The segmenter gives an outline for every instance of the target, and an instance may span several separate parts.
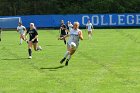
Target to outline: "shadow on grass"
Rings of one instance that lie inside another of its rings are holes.
[[[13,58],[9,59],[11,58],[7,58],[5,59],[1,59],[4,60],[24,60],[29,58]]]
[[[66,66],[56,66],[58,67],[54,67],[42,68],[39,69],[48,69],[53,71],[54,70],[59,69],[64,67]]]

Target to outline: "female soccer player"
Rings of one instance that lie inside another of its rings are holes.
[[[93,26],[91,22],[90,21],[89,19],[88,22],[86,25],[86,27],[88,31],[88,35],[89,39],[92,39],[92,32]]]
[[[37,51],[37,50],[41,50],[41,48],[38,48],[38,33],[35,26],[34,27],[34,23],[30,23],[30,27],[27,31],[25,35],[25,37],[28,33],[29,35],[28,47],[29,59],[33,58],[32,57],[32,46],[34,46],[34,50]],[[27,40],[27,39],[26,38],[26,40]]]
[[[68,24],[69,31],[71,31],[73,27],[72,23],[70,21]]]
[[[60,62],[61,64],[66,60],[65,66],[68,66],[68,63],[71,58],[71,57],[75,52],[79,45],[79,40],[83,40],[83,37],[82,32],[79,28],[79,22],[74,22],[74,24],[73,28],[70,32],[70,33],[62,37],[62,39],[64,39],[69,36],[70,36],[70,37],[67,44],[67,50],[64,56],[64,57]],[[67,57],[67,61],[66,59]]]
[[[66,25],[65,25],[63,20],[61,20],[61,24],[59,32],[60,33],[60,37],[59,36],[58,40],[62,40],[61,37],[65,36],[67,33],[66,31],[67,29]],[[64,44],[66,44],[66,39],[64,37],[63,41],[64,39]]]
[[[22,25],[23,24],[19,22],[18,24],[17,31],[18,33],[19,31],[20,37],[20,46],[22,44],[22,40],[25,40],[25,35],[24,37],[26,30],[26,28]]]

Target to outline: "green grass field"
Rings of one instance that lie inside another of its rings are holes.
[[[70,61],[69,66],[65,68],[64,64],[60,64],[59,62],[63,56],[66,50],[66,46],[63,43],[63,41],[57,41],[58,34],[57,30],[39,30],[39,44],[42,46],[43,50],[37,52],[33,51],[32,59],[28,59],[27,44],[25,41],[22,45],[19,45],[19,34],[15,31],[4,31],[2,34],[2,40],[0,43],[0,93],[139,93],[140,91],[140,31],[137,29],[98,29],[94,31],[94,35],[92,40],[88,40],[87,33],[85,30],[83,30],[84,40],[80,42],[79,48],[78,49]]]

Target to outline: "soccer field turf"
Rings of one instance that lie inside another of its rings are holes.
[[[66,50],[66,46],[64,45],[63,41],[57,41],[58,34],[58,30],[39,30],[39,44],[44,50],[40,51],[35,52],[33,49],[33,54],[32,59],[28,59],[27,44],[25,41],[22,45],[19,45],[19,34],[15,31],[3,31],[2,36],[2,40],[0,43],[0,93],[139,93],[140,89],[140,31],[137,29],[96,29],[93,33],[93,39],[89,40],[87,36],[87,32],[83,29],[84,40],[80,42],[79,48],[76,52],[72,57],[69,63],[69,66],[65,67],[64,64],[60,64],[59,62],[62,58]]]

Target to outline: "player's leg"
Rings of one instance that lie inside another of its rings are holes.
[[[66,39],[64,37],[64,43],[66,46]]]
[[[20,46],[22,43],[22,34],[20,34]]]
[[[38,43],[36,42],[34,43],[33,44],[35,52],[36,50],[37,52]]]
[[[59,40],[63,40],[62,37],[64,36],[60,34],[59,38],[57,39]]]
[[[68,63],[71,58],[71,56],[75,53],[76,49],[71,48],[70,47],[69,52],[65,65],[66,66],[68,66]]]
[[[91,37],[92,39],[92,29],[90,32]]]
[[[25,35],[23,33],[21,36],[22,40],[25,40]]]
[[[28,43],[28,47],[29,59],[33,58],[32,57],[32,41],[29,41]]]
[[[35,51],[42,50],[42,48],[38,45],[38,41],[36,39],[33,43],[34,49]]]
[[[63,38],[65,46],[66,44],[66,39],[64,38]],[[66,36],[64,35],[60,36],[62,37]]]
[[[90,40],[92,37],[92,31],[88,31],[88,36]]]
[[[69,50],[70,50],[70,46],[71,45],[67,44],[67,50],[65,54],[64,53],[64,58],[60,61],[61,65],[66,59],[70,53]]]
[[[66,39],[62,37],[66,35],[59,35],[61,36],[57,39],[59,40],[63,40],[65,45],[66,45]]]
[[[67,50],[64,56],[64,57],[60,62],[61,64],[66,60],[65,66],[68,66],[68,63],[71,58],[71,57],[75,52],[78,46],[74,47],[70,47],[72,46],[69,44],[67,44]]]
[[[33,43],[34,50],[37,51],[37,46],[38,44],[37,43]]]
[[[88,38],[90,38],[90,31],[88,31]]]

